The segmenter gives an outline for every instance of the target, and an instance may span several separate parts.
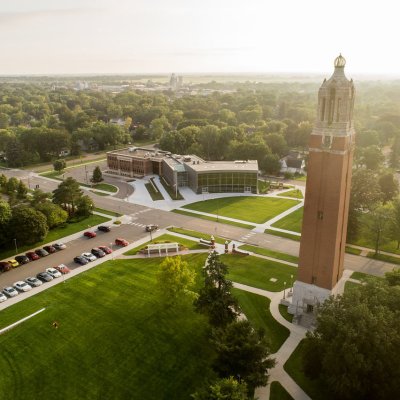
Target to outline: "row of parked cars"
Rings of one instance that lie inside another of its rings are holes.
[[[17,296],[19,293],[26,292],[32,290],[32,288],[41,286],[43,283],[52,281],[52,280],[70,272],[70,270],[65,264],[61,264],[53,268],[53,267],[46,268],[46,270],[37,274],[36,277],[28,277],[23,281],[19,281],[15,282],[12,286],[5,287],[1,293],[0,291],[0,302],[4,302],[9,298]]]
[[[34,261],[40,258],[45,257],[57,251],[64,250],[67,246],[63,243],[56,243],[54,244],[45,246],[41,249],[37,249],[34,251],[28,252],[24,255],[17,255],[14,259],[6,261],[0,262],[0,273],[8,271],[13,268],[15,268],[23,264],[26,264],[32,261]]]

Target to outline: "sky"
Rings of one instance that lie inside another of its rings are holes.
[[[360,74],[400,75],[398,4],[395,0],[335,0],[151,0],[0,0],[0,74],[75,74],[98,73],[145,74],[164,73],[275,73],[279,72],[324,73],[331,71],[334,58],[341,52],[347,61],[346,72]]]

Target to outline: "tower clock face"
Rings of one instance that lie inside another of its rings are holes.
[[[332,136],[328,135],[324,135],[323,138],[322,144],[323,148],[327,148],[329,149],[331,147],[332,143]]]

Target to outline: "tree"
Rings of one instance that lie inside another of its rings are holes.
[[[380,188],[380,189],[383,194],[383,202],[385,203],[391,200],[396,196],[398,195],[399,191],[399,184],[393,173],[389,172],[385,173],[379,177],[378,181]]]
[[[82,195],[76,202],[77,211],[76,214],[80,216],[84,216],[86,217],[92,214],[94,208],[94,204],[92,199],[88,196],[86,195]]]
[[[392,202],[392,212],[389,224],[389,237],[393,240],[397,241],[397,249],[399,249],[400,247],[400,199],[398,198]]]
[[[16,194],[18,189],[19,183],[20,181],[16,178],[11,176],[7,183],[7,194],[11,195],[12,194]]]
[[[30,201],[32,206],[34,207],[38,205],[39,204],[48,202],[51,197],[51,194],[47,192],[44,192],[40,189],[36,189],[32,192],[32,196]]]
[[[168,304],[175,304],[181,296],[188,295],[193,296],[193,292],[189,289],[194,285],[195,275],[195,271],[191,270],[187,262],[182,260],[180,256],[174,257],[166,257],[160,265],[157,277],[158,287],[164,300]]]
[[[8,234],[8,224],[12,216],[12,213],[10,205],[6,202],[0,199],[0,245],[2,245],[7,240]]]
[[[287,153],[288,147],[285,139],[281,134],[275,133],[271,133],[265,136],[265,141],[269,148],[271,149],[272,153],[276,154],[281,157]]]
[[[8,181],[7,177],[3,174],[1,174],[0,177],[0,189],[2,193],[6,193],[7,191],[7,185]]]
[[[228,272],[227,266],[220,261],[218,253],[214,251],[208,257],[203,272],[205,286],[200,290],[199,297],[195,300],[194,304],[197,311],[208,316],[210,324],[214,326],[225,326],[236,319],[239,309],[237,301],[232,295],[230,291],[232,287],[232,282],[225,277]]]
[[[385,282],[370,281],[366,284],[345,292],[342,296],[332,297],[325,301],[318,310],[316,329],[312,332],[308,332],[305,342],[303,361],[305,371],[309,376],[320,377],[332,393],[333,397],[345,400],[356,399],[362,400],[373,399],[379,400],[397,398],[400,391],[400,359],[397,354],[400,344],[400,320],[399,316],[400,298],[400,286],[390,286]]]
[[[190,396],[195,400],[248,400],[250,399],[247,394],[247,387],[246,383],[242,381],[240,382],[232,377],[227,378],[223,378],[218,380],[212,384],[207,388],[201,391],[195,393]]]
[[[58,188],[53,191],[53,202],[60,205],[68,212],[69,216],[75,215],[76,210],[76,206],[78,201],[83,195],[83,193],[79,186],[79,184],[76,180],[71,177],[69,177],[59,184]]]
[[[278,155],[276,154],[266,154],[260,165],[261,168],[268,174],[277,174],[280,172],[281,166],[280,160]]]
[[[20,199],[26,199],[28,191],[28,187],[20,180],[18,184],[17,191],[17,198]]]
[[[373,145],[365,148],[364,148],[362,152],[361,159],[366,168],[370,170],[377,170],[380,166],[384,160],[384,157],[381,151],[378,146],[374,145]]]
[[[41,203],[37,205],[36,209],[45,215],[47,224],[50,229],[62,224],[65,223],[68,218],[68,213],[58,205],[47,201]]]
[[[385,279],[389,286],[399,286],[400,284],[400,269],[393,269],[393,271],[385,273]]]
[[[58,159],[53,162],[53,166],[55,171],[59,171],[59,172],[66,168],[66,161],[62,159]]]
[[[239,376],[248,384],[249,394],[253,393],[256,387],[266,385],[268,381],[268,369],[272,368],[275,364],[275,360],[270,358],[269,343],[262,330],[255,331],[247,320],[243,320],[233,322],[224,329],[220,328],[213,330],[212,341],[215,346],[217,356],[215,362],[215,368],[221,377]]]
[[[93,174],[91,180],[91,182],[95,183],[99,183],[103,181],[102,173],[99,166],[96,166],[94,170],[93,169]]]
[[[24,206],[18,206],[13,209],[12,216],[9,222],[9,237],[17,239],[18,243],[23,244],[32,244],[43,240],[46,236],[48,232],[48,228],[45,216],[40,212],[30,207]]]

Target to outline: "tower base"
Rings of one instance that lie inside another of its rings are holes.
[[[299,281],[295,281],[293,288],[293,292],[292,301],[288,308],[288,312],[291,314],[297,315],[309,313],[313,313],[315,309],[318,305],[323,303],[328,297],[335,294],[335,289],[331,290],[319,287],[315,285],[309,284]]]

